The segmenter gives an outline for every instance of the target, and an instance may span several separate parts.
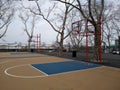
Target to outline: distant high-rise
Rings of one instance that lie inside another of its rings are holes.
[[[120,52],[120,35],[118,38],[118,48]]]
[[[116,41],[115,39],[115,48],[120,51],[120,35]]]

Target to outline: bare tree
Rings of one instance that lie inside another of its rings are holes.
[[[59,8],[59,11],[60,9],[62,13],[60,14],[59,12],[56,14],[58,19],[56,19],[60,22],[58,23],[59,22],[55,22],[55,19],[52,15],[52,18],[54,18],[52,21],[50,17],[51,14],[54,15],[52,14],[54,9],[55,9],[56,5],[56,3],[53,4],[52,7],[51,6],[47,12],[48,12],[45,16],[45,12],[43,12],[38,2],[39,1],[35,1],[37,8],[38,11],[33,11],[31,8],[30,11],[36,15],[42,16],[43,19],[52,27],[54,31],[58,33],[57,38],[56,36],[56,40],[59,46],[58,47],[58,55],[61,56],[62,56],[63,48],[63,44],[65,39],[69,36],[70,32],[66,35],[65,34],[66,26],[68,15],[72,9],[70,5],[66,4],[65,3],[63,7],[65,8],[63,10]]]
[[[14,10],[11,6],[12,1],[10,0],[0,0],[0,38],[2,38],[6,33],[8,29],[9,24],[10,25],[12,17],[13,17],[14,11]]]
[[[114,8],[112,3],[108,3],[104,8],[103,13],[104,11],[103,15],[104,13],[103,17],[103,21],[104,20],[102,24],[103,26],[103,42],[106,42],[104,43],[110,47],[111,46],[111,42],[112,40],[110,39],[113,39],[114,34],[113,36],[113,31],[111,27],[112,25],[111,21],[113,18],[113,13],[112,15],[113,9]],[[109,51],[110,53],[110,48]]]
[[[72,10],[69,14],[68,18],[69,22],[66,26],[67,26],[68,33],[70,33],[69,38],[69,42],[68,40],[69,44],[71,44],[72,47],[78,51],[80,51],[80,48],[81,42],[83,39],[84,35],[81,34],[82,31],[82,33],[86,30],[82,27],[84,27],[84,21],[78,21],[79,18],[79,20],[83,18],[81,16],[80,18],[80,13],[77,11],[79,10],[73,9]]]
[[[26,33],[28,37],[28,50],[30,53],[30,49],[32,48],[30,48],[33,36],[35,28],[36,17],[37,16],[30,13],[26,12],[26,13],[23,14],[25,15],[21,14],[19,16],[21,20],[24,25],[24,30]]]
[[[116,37],[117,39],[120,34],[120,30],[119,23],[120,25],[120,21],[119,17],[120,19],[119,11],[119,7],[120,9],[119,5],[117,6],[114,5],[112,1],[111,3],[107,3],[107,4],[104,9],[104,15],[103,19],[104,17],[103,26],[103,41],[107,43],[105,44],[109,46],[109,52],[111,52],[111,49],[110,48],[113,41],[115,41]]]
[[[101,46],[100,41],[101,37],[100,33],[101,34],[100,30],[101,26],[100,27],[101,21],[100,23],[101,19],[102,15],[103,15],[104,5],[104,0],[98,0],[100,1],[96,0],[85,0],[83,5],[81,0],[71,0],[75,2],[74,3],[65,1],[66,0],[54,0],[57,1],[68,4],[72,6],[77,9],[78,9],[78,10],[84,18],[90,22],[94,27],[94,31],[95,35],[94,42],[95,43],[94,48],[95,48],[94,51],[94,56],[95,60],[100,60],[100,52],[101,54],[100,50],[102,48],[100,48]],[[84,7],[87,5],[87,8]]]
[[[120,24],[119,26],[120,22],[120,4],[118,4],[117,7],[115,7],[116,10],[113,11],[114,15],[113,16],[112,25],[113,23],[113,28],[111,29],[115,29],[117,34],[115,35],[120,36]],[[118,9],[116,9],[116,8],[117,8]]]
[[[79,26],[76,27],[80,27],[76,29],[75,28],[72,30],[72,33],[70,34],[70,40],[71,40],[71,42],[74,49],[76,49],[77,51],[80,51],[80,46],[82,41],[85,35],[85,28],[83,28],[84,27],[83,21],[78,21],[76,23],[78,25],[79,24]],[[80,24],[79,23],[80,23]],[[73,24],[72,25],[73,25]]]

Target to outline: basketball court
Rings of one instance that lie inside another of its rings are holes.
[[[49,56],[41,54],[33,53],[29,53],[25,52],[27,53],[0,53],[0,90],[120,90],[120,69],[118,68],[110,67],[97,64],[89,63],[81,61],[74,60]]]

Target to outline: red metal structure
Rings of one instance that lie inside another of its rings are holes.
[[[40,50],[41,39],[41,35],[39,34],[37,34],[37,43],[36,41],[37,47],[37,52],[41,51]]]
[[[81,20],[80,20],[72,23],[72,29],[74,33],[76,32],[75,36],[76,35],[79,35],[87,37],[86,38],[86,61],[90,60],[89,59],[89,53],[88,40],[89,36],[93,36],[94,35],[94,31],[89,31],[89,27],[93,25],[88,25],[88,20],[84,20],[85,19]],[[101,64],[102,62],[102,17],[100,17],[100,35],[99,33],[100,37],[100,41],[98,42],[100,42],[100,46],[99,53],[100,53],[99,58]],[[85,28],[84,29],[86,30],[82,31],[81,32],[82,27],[81,29],[81,25],[83,25],[81,22],[83,22],[84,21],[84,26]]]
[[[34,48],[38,53],[40,51],[41,41],[41,35],[39,34],[35,35],[37,36],[33,36],[33,38],[32,42],[33,42],[35,46]]]

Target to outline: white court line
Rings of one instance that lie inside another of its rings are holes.
[[[18,65],[10,67],[6,69],[5,69],[4,73],[9,76],[19,78],[33,78],[44,77],[51,76],[42,71],[36,68],[29,64],[21,64],[23,65]],[[21,76],[15,75],[8,73],[8,70],[18,67],[26,66],[27,65],[28,65],[38,71],[44,74],[45,75],[35,76]],[[56,62],[47,62],[50,63],[58,63]],[[39,63],[42,64],[46,64],[44,63]],[[63,62],[62,60],[61,62]]]
[[[8,70],[18,67],[28,65],[37,70],[37,69],[32,66],[29,64],[21,64],[23,65],[18,65],[10,67],[6,69],[5,69],[4,73],[9,76],[19,78],[36,78],[49,76],[49,75],[39,70],[39,72],[43,73],[45,75],[35,76],[21,76],[15,75],[8,73]],[[0,63],[1,64],[12,62],[16,61],[18,60],[12,60],[8,61],[8,60]],[[45,57],[38,57],[41,58],[47,58]],[[54,63],[52,62],[47,62],[50,63]],[[52,57],[51,55],[50,57]],[[67,60],[68,60],[68,59],[67,58]],[[42,63],[41,62],[41,64],[42,64]]]
[[[99,68],[108,67],[103,65],[97,67],[85,69],[81,70],[77,70],[73,71],[65,72],[54,74],[49,75],[37,69],[29,64],[21,64],[23,65],[18,65],[11,67],[10,67],[6,69],[5,69],[4,73],[9,76],[17,78],[38,78],[47,77],[59,75],[71,73],[82,71],[93,70]],[[45,75],[35,76],[21,76],[15,75],[8,73],[9,70],[14,68],[19,67],[26,66],[24,65],[28,65],[40,72],[44,74]],[[0,63],[1,64],[9,62],[17,61],[15,60],[11,60],[13,61],[6,61],[2,63]],[[67,59],[67,60],[63,62],[65,62],[68,60],[69,61],[73,61],[75,60],[71,60]],[[47,62],[50,63],[58,63],[56,62]],[[82,61],[82,63],[86,63],[84,62]],[[45,57],[40,57],[43,58]],[[45,63],[40,63],[43,64]],[[64,61],[60,61],[62,62]]]
[[[44,72],[36,68],[30,64],[29,65],[29,66],[38,71],[46,75],[47,76],[49,75]]]
[[[68,71],[60,73],[48,75],[48,74],[44,77],[46,77],[50,76],[48,77],[53,76],[59,75],[72,73],[82,71],[94,70],[94,69],[106,67],[107,66],[101,65],[100,66],[88,68],[86,69],[76,70],[72,71]],[[95,63],[90,63],[82,61],[80,62],[83,63],[88,63],[86,64],[90,65]],[[58,62],[50,62],[46,63],[40,63],[43,64],[56,63],[60,63]],[[60,61],[63,62],[76,61],[74,60],[70,60],[66,61]],[[35,69],[41,72],[40,70],[34,67]],[[79,61],[78,60],[78,62],[79,62]],[[32,67],[33,67],[33,66],[32,65]],[[44,72],[43,71],[43,73],[44,73]]]
[[[24,65],[19,65],[7,68],[4,72],[6,75],[17,78],[36,78],[49,77],[59,75],[67,74],[76,72],[83,71],[93,70],[99,68],[103,68],[105,66],[100,66],[92,68],[91,68],[80,70],[71,71],[65,72],[54,74],[49,75],[35,68],[29,64],[22,64]],[[34,76],[21,76],[15,75],[8,73],[8,70],[18,67],[25,66],[28,65],[32,67],[38,71],[46,75]]]
[[[19,78],[35,78],[42,77],[46,77],[46,73],[45,75],[35,76],[21,76],[15,75],[8,73],[9,70],[17,67],[20,67],[25,66],[30,64],[24,64],[22,65],[17,65],[12,67],[8,67],[10,68],[5,69],[4,73],[9,76]],[[39,69],[39,71],[40,71],[40,70]],[[44,73],[43,72],[43,74],[44,74]]]
[[[103,68],[105,66],[100,65],[102,66],[95,67],[84,69],[71,71],[64,72],[55,74],[47,75],[49,76],[53,76],[66,74],[73,73],[81,71],[85,71],[92,70],[99,68]],[[47,76],[46,75],[46,77],[47,77]]]

